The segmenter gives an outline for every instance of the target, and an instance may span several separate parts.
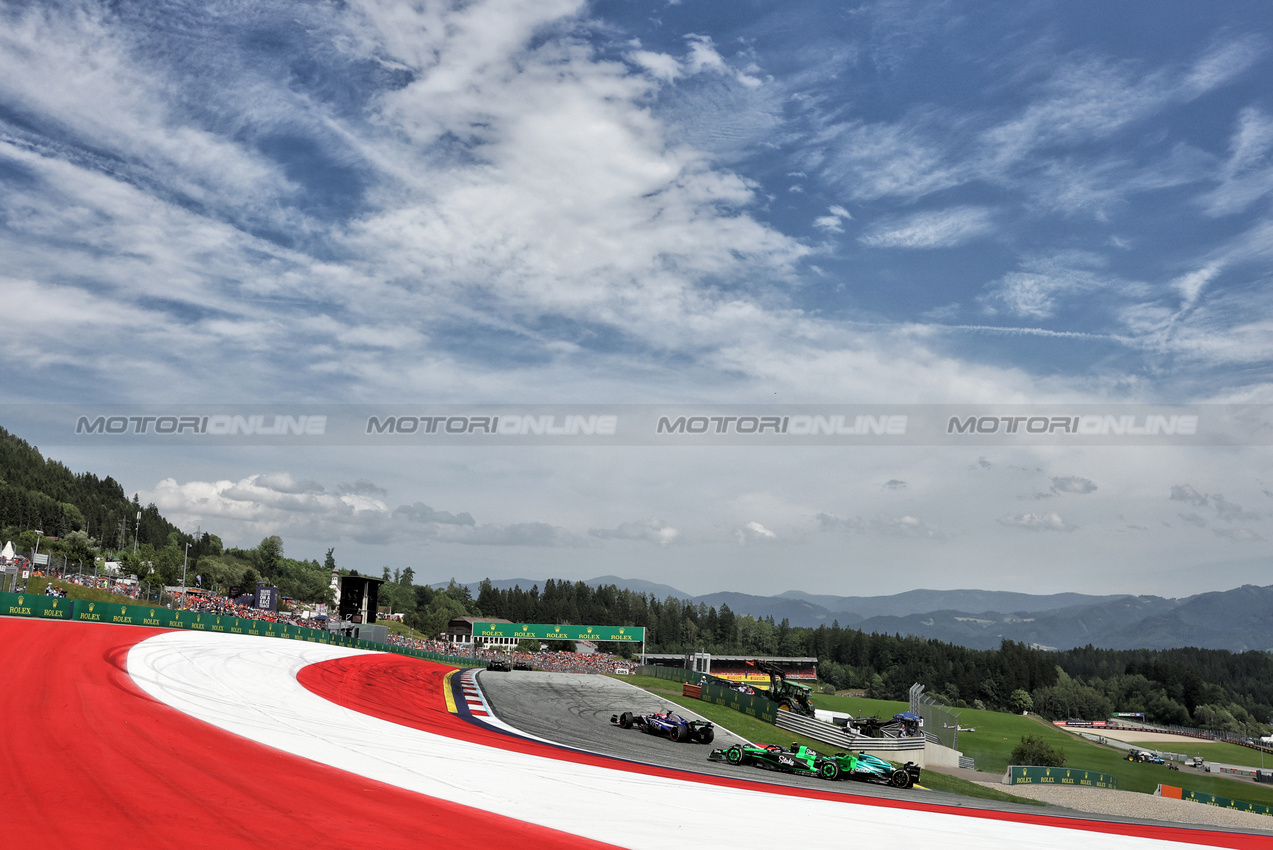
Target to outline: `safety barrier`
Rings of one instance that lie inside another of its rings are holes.
[[[1033,766],[1010,766],[1004,778],[1004,784],[1026,784],[1060,786],[1087,787],[1117,789],[1118,782],[1115,776],[1097,772],[1077,769]]]
[[[323,630],[270,621],[123,603],[79,600],[46,596],[42,594],[0,593],[0,615],[181,629],[290,639],[400,654],[444,663],[459,667],[485,666],[483,662],[467,657],[451,656],[344,636]]]
[[[844,750],[868,750],[874,753],[911,753],[916,751],[923,752],[927,743],[923,737],[899,738],[875,738],[851,733],[841,727],[818,720],[802,716],[790,711],[778,711],[775,723],[779,728],[797,733]]]
[[[730,687],[714,684],[709,681],[701,686],[701,700],[721,705],[768,723],[775,723],[777,715],[791,713],[778,711],[778,704],[762,696],[744,694]]]
[[[686,684],[696,685],[701,688],[699,699],[726,707],[765,722],[774,723],[778,714],[787,712],[779,712],[777,704],[762,696],[743,694],[734,689],[734,684],[698,672],[682,668],[648,665],[637,669],[640,674],[682,683],[683,691]]]
[[[1164,784],[1160,784],[1154,795],[1166,798],[1180,799],[1233,810],[1254,813],[1273,817],[1273,807],[1190,790]]]

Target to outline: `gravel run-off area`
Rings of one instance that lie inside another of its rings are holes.
[[[1007,785],[995,783],[977,783],[989,788],[1055,805],[1089,813],[1160,821],[1262,830],[1273,834],[1273,817],[1246,812],[1235,811],[1194,802],[1166,798],[1140,793],[1107,789],[1027,785]]]

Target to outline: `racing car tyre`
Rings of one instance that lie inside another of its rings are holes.
[[[697,736],[698,742],[702,744],[710,744],[714,739],[714,729],[711,727],[707,727],[699,730]]]
[[[827,780],[834,780],[838,778],[840,772],[838,764],[833,761],[827,761],[821,765],[818,771],[820,777]]]
[[[743,757],[742,748],[736,745],[729,748],[726,752],[726,761],[731,764],[736,765],[741,764]]]
[[[624,729],[630,729],[633,724],[633,716],[631,712],[624,712],[620,715],[619,722],[620,727]]]
[[[910,782],[909,775],[904,769],[896,769],[890,776],[889,784],[897,788],[904,788],[909,787]]]
[[[688,729],[682,726],[674,726],[669,729],[669,736],[671,740],[678,743],[684,741],[689,737],[690,733]]]

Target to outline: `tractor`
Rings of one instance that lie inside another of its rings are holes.
[[[787,681],[787,673],[775,664],[759,660],[749,660],[747,664],[768,675],[770,679],[769,690],[762,694],[778,704],[779,710],[789,710],[801,715],[815,717],[815,710],[810,699],[811,688]]]

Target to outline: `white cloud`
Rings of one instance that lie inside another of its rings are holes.
[[[638,50],[627,54],[630,60],[644,69],[652,76],[663,82],[671,82],[682,74],[682,68],[679,60],[670,55],[643,50]]]
[[[1233,215],[1244,211],[1261,198],[1273,192],[1273,163],[1270,159],[1270,153],[1273,149],[1273,118],[1257,108],[1249,107],[1241,112],[1230,143],[1230,155],[1219,173],[1219,186],[1201,197],[1205,212],[1212,216]]]
[[[1179,292],[1182,300],[1181,309],[1184,310],[1193,307],[1197,302],[1204,288],[1213,281],[1222,269],[1222,265],[1218,263],[1210,263],[1204,267],[1188,273],[1177,278],[1171,282],[1171,286]]]
[[[820,513],[815,516],[821,531],[863,532],[867,524],[860,518],[855,517],[847,518],[840,518],[824,513]]]
[[[1261,515],[1254,512],[1247,511],[1239,505],[1229,501],[1221,495],[1215,494],[1211,498],[1218,517],[1225,521],[1248,521],[1260,519]]]
[[[1075,476],[1052,477],[1052,491],[1059,493],[1088,494],[1098,490],[1097,485],[1089,479]]]
[[[895,516],[884,513],[879,513],[871,524],[872,529],[881,535],[913,539],[941,540],[947,537],[944,533],[930,526],[919,518],[909,515]]]
[[[1258,534],[1248,529],[1239,527],[1233,528],[1216,528],[1212,529],[1213,534],[1222,538],[1228,539],[1234,542],[1243,542],[1262,541],[1264,538]]]
[[[444,511],[438,511],[420,502],[416,502],[411,505],[398,506],[393,512],[395,518],[401,517],[414,523],[468,526],[476,526],[474,519],[468,512],[454,514]]]
[[[393,507],[376,495],[384,490],[364,480],[356,490],[333,494],[316,482],[303,481],[286,472],[254,475],[238,481],[191,481],[181,484],[170,478],[162,481],[146,496],[180,527],[218,527],[227,538],[251,539],[276,534],[324,540],[353,539],[363,544],[388,545],[404,541],[447,543],[468,546],[587,547],[590,541],[554,524],[533,521],[504,524],[478,524],[468,512],[455,513],[437,510],[421,502]]]
[[[1098,256],[1085,252],[1064,252],[1054,256],[1029,259],[1022,264],[1023,271],[1010,272],[988,287],[981,300],[988,305],[999,305],[1016,315],[1036,319],[1050,318],[1059,310],[1063,301],[1074,296],[1116,286],[1126,294],[1136,289],[1124,281],[1119,281],[1104,271],[1105,261]]]
[[[968,177],[967,172],[948,161],[942,143],[930,139],[925,129],[911,126],[851,122],[826,127],[812,140],[817,153],[809,154],[812,165],[817,165],[828,180],[855,200],[868,201],[888,197],[914,199],[960,184]]]
[[[1041,514],[1028,513],[1006,516],[999,519],[998,523],[1002,525],[1032,531],[1047,531],[1070,532],[1075,530],[1075,526],[1069,524],[1055,511]]]
[[[774,542],[778,539],[777,534],[767,528],[757,521],[751,521],[735,530],[735,537],[740,545],[746,545],[759,543]]]
[[[613,529],[595,528],[589,529],[588,534],[596,538],[646,541],[665,547],[677,542],[682,535],[677,529],[659,519],[647,519],[635,522],[623,523]]]
[[[933,249],[955,247],[986,235],[993,230],[993,222],[989,210],[981,207],[960,207],[952,209],[919,213],[900,221],[883,222],[872,228],[871,232],[863,236],[859,241],[870,247],[885,248]]]
[[[843,233],[843,228],[842,221],[852,220],[851,214],[841,206],[835,205],[829,208],[829,215],[819,217],[814,220],[814,226],[828,233]]]

